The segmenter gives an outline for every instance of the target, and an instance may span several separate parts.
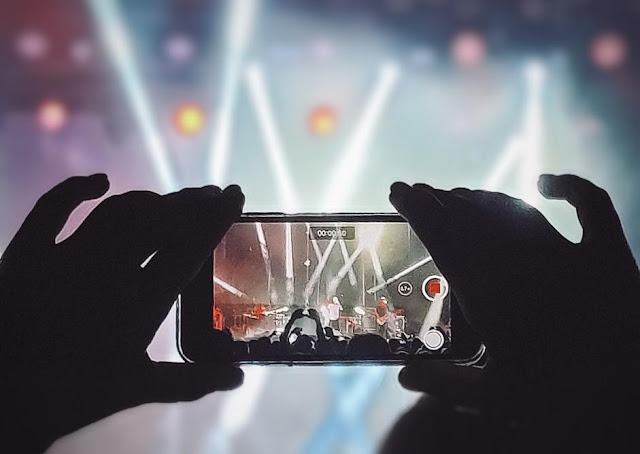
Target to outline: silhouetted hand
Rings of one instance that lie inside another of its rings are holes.
[[[101,197],[109,188],[107,176],[98,174],[87,177],[73,177],[58,185],[41,197],[6,250],[0,263],[0,303],[2,307],[0,342],[3,365],[3,429],[16,446],[12,452],[42,451],[56,438],[123,409],[149,402],[169,402],[195,400],[212,391],[235,388],[242,382],[242,371],[230,365],[209,365],[154,363],[147,356],[146,349],[182,288],[194,277],[227,230],[241,213],[244,197],[238,186],[230,186],[223,191],[214,186],[185,190],[163,196],[150,192],[131,192],[107,198],[95,208],[74,234],[57,245],[55,240],[73,210],[83,201]],[[154,253],[153,258],[142,268],[143,262]]]
[[[513,386],[516,391],[544,376],[553,382],[566,370],[590,367],[607,369],[621,364],[638,350],[640,275],[626,240],[617,214],[607,193],[584,179],[571,175],[542,175],[538,184],[540,192],[547,198],[565,199],[575,207],[583,230],[583,240],[578,244],[571,243],[553,228],[539,211],[520,200],[498,193],[465,189],[439,190],[424,184],[408,185],[396,182],[391,189],[390,200],[422,240],[450,285],[466,319],[487,346],[492,360],[490,370],[501,370],[497,375],[501,387]],[[486,371],[438,362],[424,362],[423,366],[410,366],[401,372],[400,380],[407,387],[475,404],[482,399],[496,399],[480,384]],[[523,378],[524,382],[508,383],[506,376]]]

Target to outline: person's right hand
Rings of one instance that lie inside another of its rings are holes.
[[[607,192],[588,181],[573,175],[542,175],[538,184],[540,192],[547,198],[565,199],[575,207],[583,230],[583,240],[577,244],[570,242],[554,229],[539,211],[520,200],[498,193],[465,189],[439,190],[424,184],[395,183],[391,189],[390,200],[423,242],[448,281],[466,319],[487,346],[493,361],[501,367],[522,366],[528,371],[550,371],[588,364],[609,364],[626,359],[638,349],[640,275],[624,235],[620,221]],[[424,366],[410,366],[401,371],[401,381],[406,387],[426,391],[445,391],[461,367],[426,361]],[[465,388],[471,394],[473,374],[467,374],[452,395]]]

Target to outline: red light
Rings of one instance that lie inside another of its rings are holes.
[[[45,130],[49,132],[56,132],[62,129],[66,124],[68,120],[68,114],[66,106],[61,101],[52,99],[42,102],[37,110],[37,120],[40,126]]]
[[[454,37],[451,46],[451,52],[454,59],[460,66],[467,68],[475,67],[484,61],[486,54],[486,43],[484,38],[478,33],[470,31],[466,31],[460,33]]]
[[[195,103],[183,103],[174,111],[173,122],[178,132],[184,135],[195,135],[203,130],[205,121],[205,113],[201,106]]]
[[[309,129],[317,136],[326,136],[332,133],[336,127],[337,117],[333,108],[323,105],[313,108],[308,118]]]
[[[429,285],[428,289],[429,293],[434,295],[437,294],[441,293],[441,283],[438,281],[432,281],[434,282],[430,282]]]
[[[625,40],[618,34],[612,32],[608,32],[599,35],[592,41],[590,52],[594,64],[604,70],[612,70],[622,65],[626,59],[627,55],[627,45]]]

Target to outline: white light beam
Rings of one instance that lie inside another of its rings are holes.
[[[280,136],[274,120],[273,111],[268,98],[263,73],[261,67],[256,63],[252,63],[247,69],[245,73],[251,99],[258,118],[260,129],[267,147],[271,167],[279,187],[280,197],[284,204],[285,211],[290,212],[295,212],[297,205],[296,194],[292,180],[291,173],[288,168]]]
[[[225,290],[234,295],[243,298],[248,298],[248,297],[245,293],[224,281],[215,276],[214,277],[214,283],[218,285]]]
[[[400,71],[397,65],[391,61],[383,64],[376,86],[371,97],[365,107],[364,112],[354,132],[347,143],[342,158],[337,167],[337,171],[333,173],[333,177],[327,186],[327,196],[324,204],[326,212],[334,212],[342,205],[344,200],[349,196],[356,182],[356,175],[362,167],[365,154],[374,130],[388,98],[398,79]]]
[[[371,288],[365,291],[369,294],[372,294],[384,288],[407,274],[424,265],[432,260],[431,255],[414,264],[402,271],[386,280],[386,281]]]
[[[217,126],[214,130],[209,151],[209,177],[214,184],[222,187],[228,165],[229,145],[241,70],[242,63],[254,28],[254,22],[257,11],[257,0],[228,0],[228,6],[229,10],[224,42],[226,47],[226,65],[223,77],[220,101],[216,116]]]
[[[119,78],[123,85],[135,117],[140,127],[147,152],[152,161],[153,167],[165,191],[176,191],[179,187],[173,172],[170,159],[153,116],[151,105],[138,69],[136,65],[136,59],[133,54],[132,45],[127,34],[123,20],[116,1],[108,0],[88,0],[89,6],[98,28],[99,33],[115,66]]]

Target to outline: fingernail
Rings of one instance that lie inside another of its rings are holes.
[[[244,380],[244,374],[242,370],[238,367],[234,367],[224,372],[224,378],[221,380],[219,385],[221,390],[231,390],[241,386]]]
[[[548,174],[543,174],[541,175],[540,175],[538,180],[537,185],[539,191],[544,194],[548,191],[548,187],[547,185],[551,182],[554,177],[554,175]]]
[[[243,206],[245,201],[245,198],[239,185],[229,185],[222,191],[222,195],[232,201],[236,204]]]
[[[393,205],[399,208],[405,204],[408,197],[411,191],[411,187],[403,182],[396,182],[391,185],[389,198]]]
[[[406,197],[411,190],[410,186],[403,182],[394,182],[391,186],[390,190],[391,190],[392,195],[396,195],[399,197]]]
[[[110,187],[110,183],[106,174],[102,173],[97,173],[91,175],[87,177],[88,182],[96,186],[91,186],[97,188],[98,191],[105,191]]]
[[[222,189],[218,186],[214,185],[208,185],[204,187],[204,188],[211,191],[215,194],[217,195],[221,193],[222,193]]]
[[[398,379],[399,383],[406,389],[412,390],[416,388],[415,383],[415,377],[411,370],[412,369],[408,366],[402,369],[399,374]]]

